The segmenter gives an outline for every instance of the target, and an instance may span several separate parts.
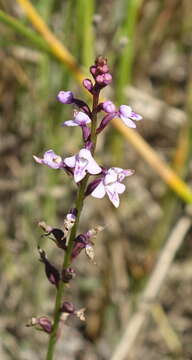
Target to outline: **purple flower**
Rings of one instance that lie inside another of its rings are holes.
[[[96,198],[103,198],[107,192],[108,197],[115,207],[119,207],[119,194],[123,193],[125,190],[125,185],[121,183],[127,175],[128,177],[134,173],[134,171],[129,169],[125,170],[122,169],[117,167],[113,167],[113,168],[108,169],[106,173],[101,181],[92,193],[91,195]]]
[[[40,158],[34,155],[33,157],[34,159],[37,163],[46,165],[53,169],[57,169],[62,168],[64,167],[62,158],[58,155],[52,150],[47,150],[49,151],[46,151],[43,158]]]
[[[132,120],[138,121],[142,119],[142,116],[134,112],[133,112],[131,107],[126,105],[121,105],[117,114],[125,124],[126,125],[131,128],[136,128],[136,126],[134,122]]]
[[[74,120],[70,120],[66,121],[61,125],[64,126],[87,126],[85,125],[91,122],[91,120],[88,115],[81,111],[75,111],[74,114]]]
[[[72,104],[74,99],[73,93],[70,91],[60,91],[57,96],[57,98],[61,103],[66,104]]]
[[[76,183],[77,183],[83,179],[86,175],[86,173],[93,174],[93,175],[98,174],[100,173],[102,169],[100,167],[93,158],[90,151],[87,149],[81,149],[78,154],[64,159],[64,163],[69,167],[74,169],[74,179]]]

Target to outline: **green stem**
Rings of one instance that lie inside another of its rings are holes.
[[[89,177],[88,173],[80,183],[77,195],[76,203],[77,215],[76,221],[71,231],[66,252],[64,256],[63,265],[63,269],[67,269],[71,262],[71,255],[80,217],[83,208],[83,204],[85,196],[85,191]],[[53,328],[50,335],[47,354],[46,360],[52,360],[54,355],[55,345],[56,345],[59,323],[61,314],[60,310],[64,293],[65,286],[64,282],[60,281],[57,291],[55,303],[54,318]],[[91,130],[91,139],[93,146],[92,154],[94,154],[96,143],[97,137],[96,133],[97,119],[97,108],[99,100],[99,91],[93,97],[92,117]]]
[[[8,15],[1,10],[0,11],[0,22],[2,22],[12,28],[25,37],[29,40],[40,50],[46,52],[50,54],[51,53],[50,49],[47,45],[42,38],[33,31],[29,29],[19,21],[17,20],[13,17],[9,15]]]

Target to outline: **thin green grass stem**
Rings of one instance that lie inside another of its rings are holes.
[[[1,22],[7,25],[14,30],[15,30],[26,38],[34,45],[40,50],[47,53],[51,54],[50,48],[49,47],[42,38],[33,31],[29,29],[19,21],[12,17],[13,16],[8,15],[1,10],[0,11],[0,22]]]
[[[142,2],[142,0],[128,0],[124,1],[125,11],[126,17],[120,33],[121,38],[127,38],[127,43],[121,53],[119,60],[117,73],[116,84],[116,89],[117,99],[118,103],[122,103],[124,98],[123,93],[124,87],[131,82],[132,69],[132,65],[134,57],[134,41],[135,29],[137,18],[138,12]]]

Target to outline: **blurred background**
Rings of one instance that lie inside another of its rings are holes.
[[[56,153],[67,156],[77,152],[81,144],[80,129],[61,128],[60,124],[65,120],[72,119],[72,106],[65,106],[57,102],[56,95],[61,90],[73,90],[77,96],[89,100],[69,69],[50,52],[45,40],[35,31],[18,0],[0,0],[0,174],[0,252],[1,256],[0,327],[0,360],[19,360],[44,359],[48,337],[44,334],[24,326],[32,316],[52,315],[55,290],[45,279],[43,266],[38,259],[37,244],[41,238],[41,232],[36,223],[42,219],[51,225],[61,227],[65,215],[74,202],[76,189],[71,180],[62,173],[33,163],[32,154],[40,156],[48,149],[53,149]],[[192,81],[191,72],[192,21],[192,0],[33,0],[31,2],[56,36],[71,52],[86,74],[96,55],[106,56],[113,76],[113,84],[104,91],[106,97],[118,104],[131,104],[136,112],[143,115],[144,120],[138,123],[137,130],[158,154],[189,184],[192,170],[190,163],[191,145]],[[74,265],[79,274],[66,293],[66,300],[74,302],[77,308],[86,307],[86,323],[71,318],[64,329],[64,338],[58,343],[56,360],[106,360],[110,358],[137,306],[138,299],[146,285],[161,250],[171,231],[184,212],[187,205],[175,195],[158,175],[112,125],[100,137],[98,144],[97,161],[108,166],[116,166],[135,169],[136,174],[126,180],[127,190],[121,197],[121,205],[117,211],[106,197],[102,200],[88,198],[80,223],[80,232],[86,231],[96,225],[105,225],[105,230],[96,238],[95,247],[97,266],[89,263],[83,252]],[[192,359],[192,286],[191,235],[189,231],[174,261],[158,296],[157,309],[149,312],[146,323],[133,345],[128,358],[138,360]],[[62,263],[61,254],[47,238],[40,243],[56,265]]]

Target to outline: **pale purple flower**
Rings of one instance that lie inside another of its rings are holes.
[[[74,168],[74,179],[77,184],[80,181],[85,177],[87,173],[95,175],[100,173],[102,169],[101,168],[96,162],[93,158],[91,152],[87,149],[81,149],[78,154],[64,159],[64,163],[70,168]]]
[[[142,116],[134,112],[133,112],[131,107],[126,105],[121,105],[117,114],[117,116],[121,118],[121,119],[125,124],[126,125],[131,128],[136,128],[136,126],[134,122],[131,120],[133,120],[137,121],[142,120]]]
[[[43,157],[44,158],[40,158],[34,155],[33,157],[34,159],[37,163],[46,165],[53,169],[57,169],[62,168],[64,167],[62,158],[58,155],[52,150],[47,150],[49,151],[46,151]]]
[[[108,169],[106,173],[101,181],[91,194],[93,197],[98,198],[103,198],[107,192],[107,194],[110,200],[116,208],[119,206],[119,194],[122,194],[125,190],[125,185],[121,183],[123,181],[125,177],[132,175],[134,172],[133,170],[129,169],[124,170],[124,169],[118,167],[115,167]]]
[[[75,119],[66,121],[61,125],[64,126],[82,126],[82,127],[87,125],[87,124],[91,122],[91,120],[88,115],[81,111],[77,112],[79,111],[74,111],[74,118]]]
[[[60,91],[57,96],[57,98],[61,103],[66,104],[72,104],[74,99],[73,93],[70,91]]]

